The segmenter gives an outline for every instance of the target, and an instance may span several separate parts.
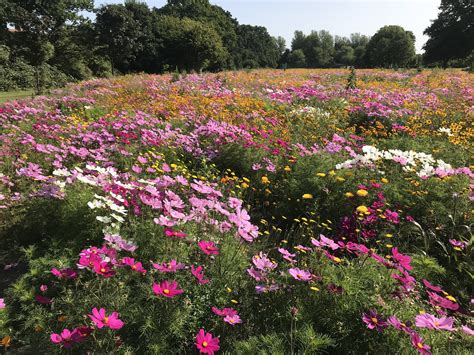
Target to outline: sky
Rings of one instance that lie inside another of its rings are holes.
[[[440,0],[213,0],[209,2],[220,6],[231,13],[241,24],[260,25],[265,26],[271,35],[284,37],[289,48],[295,30],[301,30],[307,34],[312,30],[328,30],[332,35],[347,36],[356,32],[371,36],[381,27],[385,25],[399,25],[413,32],[416,37],[416,49],[418,53],[422,53],[422,47],[428,38],[422,34],[424,30],[437,16]],[[166,4],[166,0],[147,0],[146,3],[151,7],[160,7]],[[115,0],[95,0],[96,5],[108,3],[123,3],[123,1]]]

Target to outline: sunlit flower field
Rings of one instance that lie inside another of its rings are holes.
[[[472,354],[474,325],[472,226],[474,191],[474,75],[459,70],[421,71],[357,70],[355,88],[346,69],[329,70],[265,70],[196,75],[139,75],[84,82],[36,99],[10,102],[0,105],[0,269],[0,345],[11,354],[68,353],[89,354],[318,354]]]

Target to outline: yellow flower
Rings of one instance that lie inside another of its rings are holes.
[[[356,192],[358,196],[363,197],[367,196],[368,195],[368,191],[367,191],[363,189],[358,189],[360,190],[356,190],[358,191]]]
[[[368,213],[368,208],[366,206],[362,205],[358,206],[356,210],[358,211],[356,212],[363,214]]]
[[[349,198],[354,197],[354,194],[351,192],[347,192],[343,195],[345,195],[345,197]]]
[[[313,195],[308,193],[304,194],[303,194],[302,198],[305,199],[313,199]]]
[[[269,177],[263,176],[261,178],[261,182],[264,184],[269,184],[270,182],[271,181],[267,178]]]
[[[232,299],[231,302],[235,304],[236,304],[240,303],[236,300]]]
[[[457,302],[455,298],[452,296],[449,295],[445,297],[447,298],[447,299],[453,302]]]
[[[246,183],[244,181],[241,185],[242,188],[247,188],[250,186]]]
[[[311,289],[311,290],[316,292],[319,291],[320,291],[320,289],[316,287],[313,286],[309,288]]]
[[[321,177],[325,177],[327,175],[324,173],[317,173],[316,175]]]
[[[387,183],[390,181],[388,179],[384,178],[382,178],[381,181],[383,183]]]
[[[284,171],[290,172],[291,170],[292,169],[288,166],[285,166]]]

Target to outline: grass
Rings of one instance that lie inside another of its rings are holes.
[[[29,97],[34,94],[33,93],[33,89],[30,89],[26,90],[11,91],[5,92],[0,92],[0,103],[2,103],[8,101],[19,99],[23,99]]]

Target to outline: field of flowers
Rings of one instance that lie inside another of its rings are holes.
[[[472,354],[474,327],[472,226],[474,191],[474,75],[461,71],[412,71],[358,70],[356,88],[348,88],[348,71],[342,70],[266,70],[180,76],[139,75],[84,82],[46,96],[0,105],[0,269],[0,338],[3,349],[14,354],[64,353],[119,354],[318,354]]]

